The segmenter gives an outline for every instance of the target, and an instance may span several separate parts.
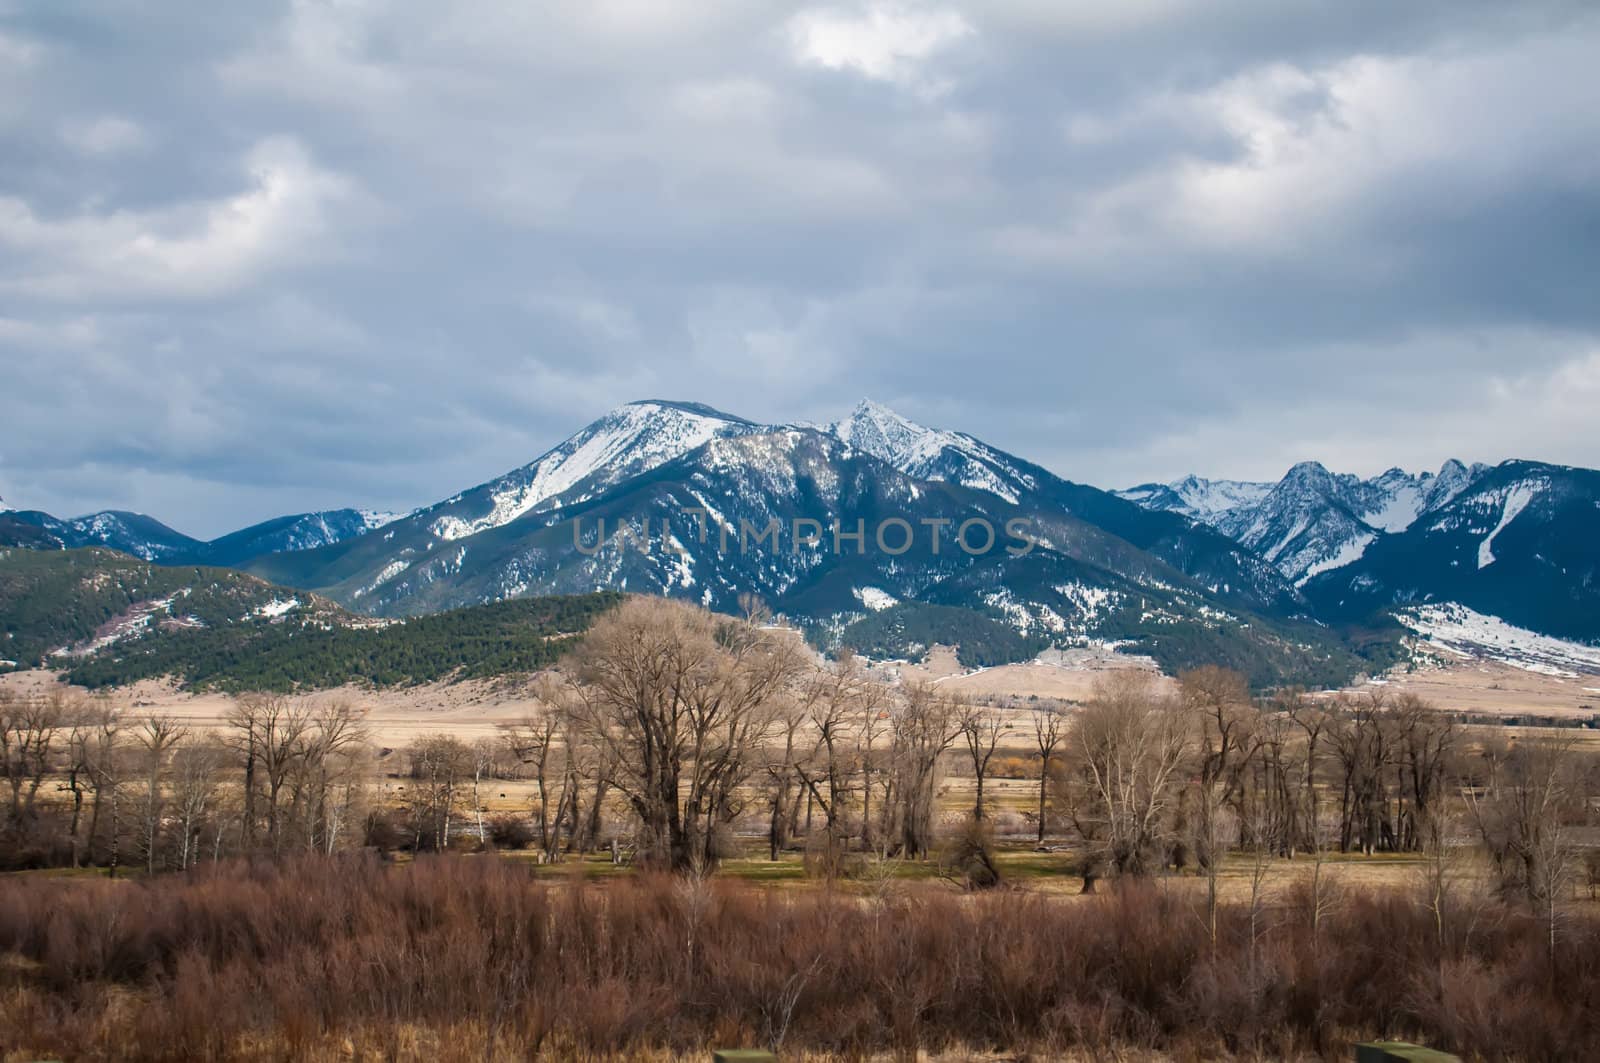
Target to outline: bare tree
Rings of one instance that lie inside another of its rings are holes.
[[[1092,893],[1096,879],[1104,873],[1126,876],[1148,874],[1159,865],[1169,826],[1169,814],[1175,804],[1179,769],[1188,747],[1184,713],[1174,700],[1157,692],[1150,676],[1127,669],[1103,678],[1089,704],[1074,719],[1070,733],[1069,814],[1092,851],[1086,863],[1084,890]]]
[[[84,743],[84,763],[93,793],[89,831],[89,843],[91,850],[98,836],[104,806],[108,823],[107,869],[109,877],[114,877],[119,865],[121,828],[119,802],[123,768],[125,735],[120,711],[108,703],[101,703],[85,726]]]
[[[207,824],[215,818],[215,804],[220,787],[222,770],[227,760],[227,750],[214,740],[186,742],[174,751],[172,761],[172,785],[182,837],[179,849],[179,867],[184,870],[199,859],[201,834]]]
[[[1498,875],[1501,895],[1519,895],[1544,919],[1552,971],[1561,919],[1561,894],[1570,886],[1575,872],[1573,839],[1566,822],[1581,813],[1581,796],[1573,738],[1564,736],[1519,741],[1490,775],[1486,786],[1467,789],[1468,807]]]
[[[172,716],[152,715],[142,720],[134,735],[143,764],[145,791],[143,803],[141,845],[144,851],[147,873],[153,874],[156,868],[159,836],[165,813],[167,763],[173,751],[189,734]]]
[[[483,813],[484,809],[481,792],[481,783],[485,774],[493,769],[498,749],[492,739],[483,738],[474,742],[471,747],[472,773],[472,803],[475,816],[480,847],[486,846],[488,841]]]
[[[796,771],[824,812],[828,844],[832,849],[842,845],[844,807],[852,792],[849,738],[858,726],[863,706],[874,700],[871,689],[874,685],[858,658],[846,650],[833,664],[818,671],[805,691],[802,704],[816,739],[825,791],[806,763],[796,761]]]
[[[927,684],[910,683],[890,711],[890,751],[891,780],[885,802],[898,829],[900,855],[914,859],[928,855],[932,847],[935,795],[940,759],[961,734],[961,721],[965,703]]]
[[[738,789],[758,766],[758,753],[770,735],[781,696],[800,675],[803,657],[793,639],[750,623],[730,620],[665,599],[632,599],[596,622],[569,663],[575,680],[574,719],[585,738],[606,749],[610,779],[641,821],[644,861],[677,870],[710,866],[717,861],[716,829],[739,813]]]
[[[991,761],[1002,737],[1011,727],[994,706],[970,703],[962,706],[959,727],[975,777],[975,799],[972,815],[974,820],[981,821],[985,819],[985,784]]]
[[[768,844],[769,860],[776,862],[789,841],[790,809],[803,768],[802,761],[808,755],[805,743],[800,740],[801,733],[808,721],[805,702],[786,698],[775,714],[776,745],[770,746],[766,757],[768,816]]]
[[[1047,794],[1051,759],[1062,739],[1064,716],[1059,705],[1052,703],[1043,703],[1032,709],[1031,716],[1035,745],[1040,760],[1038,781],[1037,832],[1036,846],[1043,849],[1046,832],[1047,814]]]
[[[564,691],[556,680],[549,676],[542,676],[534,688],[535,709],[514,723],[502,726],[503,739],[514,758],[531,769],[536,787],[534,807],[538,842],[547,859],[553,855],[550,818],[550,775],[559,746],[562,727]]]
[[[19,832],[34,819],[36,798],[47,770],[52,746],[60,730],[69,725],[68,698],[61,692],[55,691],[43,696],[26,696],[0,691],[0,769],[4,774],[9,792],[6,826],[10,831]]]
[[[299,832],[310,851],[331,851],[354,790],[352,770],[368,740],[363,711],[347,699],[336,698],[312,704],[285,751],[284,761],[291,774],[293,795],[291,805],[299,821]],[[277,758],[269,755],[267,760],[269,781]]]
[[[451,826],[462,782],[472,773],[473,757],[470,747],[454,736],[441,734],[421,737],[412,744],[410,751],[413,786],[414,849],[421,850],[424,839],[431,836],[431,845],[435,850],[443,851],[449,848]]]

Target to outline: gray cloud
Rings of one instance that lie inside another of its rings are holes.
[[[1112,486],[1185,472],[1264,477],[1308,456],[1351,471],[1523,456],[1600,466],[1600,308],[1591,279],[1600,256],[1600,19],[1589,4],[1064,2],[875,0],[805,6],[736,0],[607,0],[540,11],[490,3],[244,5],[198,21],[182,6],[0,3],[0,495],[66,514],[112,505],[145,510],[199,535],[314,505],[421,505],[520,464],[614,404],[645,396],[690,397],[761,419],[832,419],[866,393],[934,424],[965,429],[1080,480]]]

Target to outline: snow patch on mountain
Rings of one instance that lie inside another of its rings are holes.
[[[899,599],[877,587],[868,586],[852,588],[852,595],[861,602],[864,607],[872,611],[880,611],[899,604]]]
[[[1479,545],[1477,557],[1478,568],[1482,569],[1493,563],[1495,559],[1492,548],[1495,539],[1526,507],[1545,485],[1542,481],[1531,481],[1514,484],[1506,493],[1498,522]]]
[[[486,486],[488,490],[488,511],[467,518],[448,513],[432,522],[430,529],[439,539],[454,540],[502,526],[540,508],[559,508],[563,503],[562,496],[582,485],[590,489],[570,501],[585,501],[606,488],[662,465],[718,438],[762,430],[760,426],[693,404],[646,401],[625,405],[608,414],[530,464]],[[464,494],[446,504],[463,501]]]
[[[1461,659],[1487,658],[1532,672],[1565,677],[1600,674],[1600,648],[1540,634],[1508,623],[1498,617],[1480,613],[1456,603],[1426,605],[1398,611],[1396,615],[1401,623],[1421,637],[1426,646]]]
[[[298,597],[291,597],[287,599],[275,598],[254,610],[254,615],[264,618],[272,619],[281,617],[300,605]]]
[[[1357,560],[1364,554],[1366,549],[1377,537],[1373,532],[1358,535],[1342,544],[1334,555],[1315,562],[1307,567],[1302,575],[1296,582],[1296,586],[1302,586],[1311,579],[1322,572],[1339,568],[1352,563]]]
[[[368,510],[362,509],[357,511],[367,531],[377,530],[410,515],[415,511],[390,511]]]
[[[411,567],[412,562],[407,559],[396,559],[387,564],[370,583],[354,592],[352,598],[357,599],[374,591]]]
[[[1051,587],[1075,607],[1084,626],[1094,623],[1108,607],[1115,605],[1121,598],[1120,594],[1107,588],[1092,586],[1079,581],[1068,582]]]

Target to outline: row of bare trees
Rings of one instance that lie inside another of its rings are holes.
[[[974,816],[985,816],[983,781],[1009,727],[997,711],[950,697],[927,685],[888,686],[850,655],[820,666],[792,633],[763,626],[759,614],[733,620],[664,600],[629,601],[597,623],[558,677],[545,677],[535,689],[536,711],[504,729],[504,743],[536,785],[532,813],[537,843],[551,858],[595,844],[608,797],[624,805],[634,821],[637,858],[644,863],[678,869],[711,867],[727,854],[734,823],[760,817],[773,859],[802,838],[836,856],[854,848],[925,857],[934,846],[938,792],[949,755],[965,754],[979,780]],[[1060,722],[1051,720],[1050,747],[1060,742]]]
[[[349,702],[254,695],[241,698],[230,708],[224,729],[199,732],[164,714],[136,715],[110,701],[55,688],[41,695],[0,694],[0,768],[8,787],[3,832],[13,864],[94,863],[114,873],[131,863],[148,871],[185,868],[207,856],[215,861],[223,852],[298,849],[328,852],[350,840],[352,821],[364,813],[371,767],[361,716]]]
[[[1412,696],[1388,697],[1382,690],[1320,699],[1290,691],[1266,700],[1253,699],[1240,676],[1218,668],[1203,668],[1181,676],[1175,692],[1164,691],[1149,677],[1133,672],[1113,675],[1070,723],[1050,786],[1054,808],[1085,846],[1085,889],[1102,877],[1150,874],[1163,868],[1194,866],[1211,880],[1211,912],[1215,912],[1218,868],[1226,851],[1239,850],[1261,859],[1341,852],[1439,853],[1474,839],[1488,853],[1502,894],[1552,906],[1577,872],[1577,826],[1590,821],[1600,788],[1600,765],[1579,755],[1570,737],[1469,735],[1444,714]]]
[[[1233,671],[1206,667],[1183,675],[1174,688],[1134,669],[1109,674],[1087,706],[1035,703],[1027,713],[970,702],[932,684],[888,684],[848,654],[821,664],[792,633],[765,625],[759,610],[734,619],[661,599],[638,598],[601,617],[561,669],[536,681],[532,712],[491,738],[469,743],[451,735],[425,736],[407,750],[408,797],[397,844],[442,850],[461,840],[489,844],[485,781],[518,773],[535,784],[523,824],[548,860],[630,834],[638,861],[677,870],[709,868],[728,854],[735,824],[762,823],[771,858],[800,843],[829,862],[856,851],[923,859],[935,849],[947,776],[954,768],[974,783],[969,817],[979,837],[993,814],[989,785],[997,758],[1021,750],[1037,764],[1036,843],[1052,832],[1082,852],[1086,890],[1100,880],[1192,867],[1211,878],[1213,906],[1222,854],[1239,849],[1263,859],[1329,852],[1422,852],[1469,827],[1488,851],[1506,891],[1548,902],[1570,864],[1571,827],[1585,816],[1596,778],[1560,743],[1471,739],[1446,716],[1413,698],[1371,693],[1330,698],[1289,691],[1263,701]],[[328,851],[364,839],[375,765],[361,713],[347,700],[248,695],[235,700],[220,728],[198,735],[167,716],[136,717],[102,702],[55,690],[42,697],[0,697],[0,762],[7,782],[4,829],[10,839],[53,837],[71,862],[181,868],[224,852]],[[41,794],[63,794],[56,828],[41,830]]]

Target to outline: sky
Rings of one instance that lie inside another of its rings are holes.
[[[580,5],[421,0],[203,4],[0,0],[0,497],[66,517],[106,507],[138,510],[205,537],[280,513],[348,505],[400,509],[431,503],[522,464],[616,405],[640,398],[693,399],[760,421],[833,421],[866,395],[929,425],[966,431],[1078,481],[1111,488],[1187,474],[1271,480],[1304,458],[1355,473],[1521,457],[1600,467],[1600,4],[1453,0],[1011,0],[781,4],[757,0],[588,0]]]

